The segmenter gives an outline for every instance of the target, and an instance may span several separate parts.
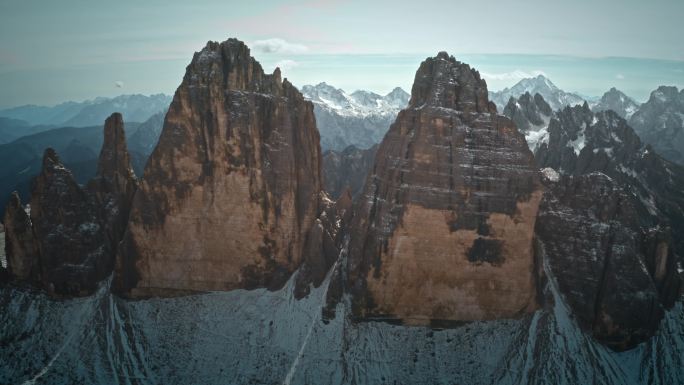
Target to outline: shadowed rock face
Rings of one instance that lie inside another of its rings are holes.
[[[542,200],[536,230],[540,254],[551,270],[563,295],[579,324],[608,346],[619,351],[630,348],[652,336],[664,314],[664,308],[672,306],[678,293],[679,285],[669,228],[658,226],[658,218],[644,218],[645,209],[639,200],[634,198],[612,179],[604,174],[596,172],[587,175],[561,176],[554,181],[546,181],[549,189]]]
[[[373,165],[378,146],[377,144],[368,149],[360,149],[354,146],[349,146],[342,151],[328,150],[323,155],[323,175],[325,191],[329,193],[332,197],[338,197],[349,189],[353,198],[356,199],[363,190],[367,176]]]
[[[34,236],[36,240],[40,256],[40,277],[43,287],[58,294],[81,295],[90,293],[95,290],[97,282],[105,278],[111,271],[112,265],[111,252],[105,240],[105,234],[97,206],[91,196],[76,183],[70,171],[63,166],[53,149],[47,149],[44,156],[42,173],[35,179],[32,192],[30,216]]]
[[[265,74],[243,43],[234,38],[221,43],[211,42],[193,57],[166,116],[161,137],[146,167],[143,181],[134,198],[127,231],[117,261],[115,285],[121,292],[133,296],[204,290],[267,287],[273,289],[280,287],[301,264],[306,238],[319,212],[321,154],[312,105],[286,80],[282,82],[279,68],[271,75]]]
[[[7,273],[15,279],[22,281],[31,281],[38,282],[40,279],[40,264],[38,246],[34,237],[32,229],[31,220],[21,203],[18,193],[14,192],[11,197],[6,209],[4,217],[5,229],[5,253],[7,261]]]
[[[515,99],[511,97],[502,114],[509,117],[515,124],[519,131],[523,133],[530,149],[535,152],[541,142],[548,142],[548,133],[547,129],[554,114],[551,108],[540,94],[536,93],[533,96],[528,92]]]
[[[672,86],[661,86],[652,92],[648,101],[640,106],[638,110],[629,118],[629,123],[644,142],[649,144],[660,154],[665,158],[680,165],[684,165],[684,89],[680,90]]]
[[[132,169],[124,132],[124,123],[121,114],[115,113],[105,120],[104,131],[104,140],[98,163],[97,173],[94,179],[89,182],[89,190],[94,193],[102,212],[101,214],[105,223],[105,230],[108,240],[110,250],[116,250],[117,246],[123,235],[127,222],[133,195],[137,188],[138,182]]]
[[[509,119],[496,115],[496,108],[488,101],[486,84],[475,70],[444,53],[422,63],[416,74],[409,107],[401,112],[380,146],[351,230],[347,284],[353,295],[354,315],[360,318],[398,319],[402,323],[443,325],[455,322],[516,316],[536,309],[535,266],[532,243],[535,220],[542,191],[534,161],[523,136]]]
[[[92,294],[99,282],[111,274],[114,266],[114,251],[123,234],[132,196],[138,183],[131,169],[124,134],[122,116],[115,112],[105,123],[104,141],[99,160],[97,176],[90,182],[87,190],[78,185],[70,171],[64,167],[54,150],[49,148],[45,151],[41,174],[34,180],[30,204],[30,216],[21,204],[18,194],[14,193],[7,208],[4,220],[6,224],[6,251],[8,263],[8,279],[18,282],[25,282],[54,294],[70,296]]]

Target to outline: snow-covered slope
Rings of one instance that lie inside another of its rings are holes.
[[[277,293],[264,290],[220,292],[174,298],[126,301],[110,295],[106,283],[97,294],[87,298],[60,301],[50,300],[42,294],[7,288],[0,291],[0,342],[0,383],[37,384],[70,383],[107,384],[394,384],[671,384],[684,383],[684,309],[680,303],[663,320],[658,335],[629,352],[617,353],[595,342],[578,328],[556,287],[554,277],[550,276],[545,295],[553,298],[553,304],[522,319],[466,323],[459,328],[445,330],[395,325],[379,322],[352,323],[348,316],[348,305],[343,302],[338,305],[336,318],[325,324],[320,317],[328,282],[299,302],[292,297],[293,279]]]
[[[305,98],[313,102],[317,122],[317,126],[321,136],[321,145],[323,149],[342,150],[350,145],[354,145],[360,148],[368,148],[380,141],[396,117],[397,113],[408,104],[409,95],[399,87],[384,96],[371,92],[359,90],[349,94],[324,82],[314,86],[308,85],[303,86],[301,91]]]
[[[547,78],[541,74],[536,77],[523,79],[512,87],[499,91],[494,92],[490,91],[489,96],[490,100],[496,104],[498,110],[502,112],[511,97],[515,99],[526,93],[533,95],[539,93],[551,107],[555,111],[566,106],[571,106],[579,104],[583,104],[585,100],[579,95],[561,90]]]

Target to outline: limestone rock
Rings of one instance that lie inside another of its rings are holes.
[[[652,218],[653,223],[672,228],[674,250],[680,262],[684,262],[684,237],[675,235],[684,233],[684,168],[665,159],[658,154],[648,145],[644,145],[627,122],[611,110],[593,113],[586,104],[582,106],[568,107],[556,114],[551,120],[548,127],[548,140],[540,142],[535,154],[539,167],[551,167],[562,174],[579,175],[600,172],[607,175],[620,185],[627,189],[631,195],[644,204],[636,205],[641,210],[640,217],[644,219]]]
[[[661,86],[652,92],[647,102],[641,105],[637,111],[629,118],[629,123],[644,142],[649,144],[660,154],[665,158],[680,165],[684,165],[684,89],[679,90],[673,86]]]
[[[417,71],[408,108],[402,111],[379,147],[373,172],[368,181],[351,228],[347,286],[353,295],[354,315],[359,319],[393,319],[406,324],[448,325],[454,322],[519,316],[537,308],[533,234],[542,188],[534,161],[523,136],[508,118],[496,115],[496,108],[487,98],[487,87],[477,71],[442,52],[435,57],[426,59]]]
[[[550,190],[545,194],[540,207],[536,230],[541,255],[551,270],[562,294],[579,323],[599,340],[615,350],[628,349],[652,336],[664,314],[664,308],[672,306],[678,292],[679,283],[669,230],[654,223],[646,223],[643,217],[644,208],[639,209],[640,201],[624,191],[620,185],[604,174],[597,172],[576,176],[561,176],[557,182],[546,180]]]
[[[350,146],[341,151],[329,150],[323,153],[323,175],[325,191],[329,193],[332,197],[338,197],[349,189],[353,198],[359,196],[363,189],[366,181],[367,176],[373,166],[378,145],[375,145],[368,149],[360,149],[354,146]]]
[[[351,192],[347,189],[341,195],[338,200],[334,202],[328,198],[327,193],[321,193],[321,212],[309,232],[303,256],[303,263],[298,273],[295,288],[295,297],[302,298],[309,293],[311,285],[318,288],[337,260],[344,243],[348,228],[353,212]]]
[[[33,234],[31,220],[21,203],[18,193],[14,192],[11,196],[4,215],[5,233],[5,256],[7,263],[7,273],[16,279],[22,281],[27,281],[38,282],[41,276],[40,267],[40,259],[38,245]]]
[[[169,108],[160,139],[147,164],[141,185],[134,197],[128,225],[119,253],[114,285],[121,293],[132,296],[163,295],[193,291],[264,287],[279,288],[301,264],[307,235],[319,214],[319,195],[322,186],[320,145],[311,103],[305,101],[297,89],[286,80],[281,80],[279,68],[271,75],[265,74],[260,64],[253,59],[247,46],[234,38],[221,43],[209,42],[203,50],[195,54]]]
[[[105,233],[97,205],[89,194],[76,183],[70,171],[63,166],[53,149],[45,150],[41,174],[35,179],[32,191],[30,216],[34,236],[37,243],[40,256],[40,277],[43,287],[58,294],[81,295],[93,292],[98,282],[110,274],[112,267],[111,253],[105,241]]]
[[[124,132],[124,124],[122,114],[115,113],[106,119],[104,127],[104,139],[98,162],[97,174],[89,183],[88,188],[95,196],[102,211],[102,216],[105,222],[105,231],[108,238],[108,250],[116,250],[119,242],[122,238],[127,223],[133,196],[138,186],[138,182],[132,169]]]

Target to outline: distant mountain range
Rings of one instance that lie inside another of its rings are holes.
[[[553,110],[557,110],[567,106],[571,106],[585,103],[585,99],[577,94],[565,91],[559,88],[547,78],[541,74],[536,77],[523,79],[513,86],[499,91],[489,92],[489,99],[496,104],[498,111],[502,112],[511,97],[515,99],[526,93],[535,94],[540,94]]]
[[[407,105],[410,95],[398,87],[384,96],[368,91],[359,90],[349,94],[342,90],[322,82],[314,86],[308,85],[303,86],[301,90],[304,97],[314,103],[314,111],[321,140],[322,149],[342,150],[352,145],[362,149],[367,149],[380,142],[390,126],[394,121],[399,111]]]
[[[31,126],[43,125],[47,127],[64,126],[81,127],[99,125],[113,112],[121,112],[128,122],[144,122],[153,115],[168,108],[171,101],[171,95],[159,94],[147,96],[138,94],[132,95],[122,95],[112,98],[99,97],[92,100],[81,102],[70,101],[50,107],[45,106],[29,105],[0,110],[0,117],[24,121]]]
[[[95,175],[98,157],[103,141],[103,120],[100,124],[86,127],[69,127],[51,128],[35,133],[30,132],[34,127],[18,127],[25,133],[30,134],[4,144],[0,144],[0,218],[2,218],[11,192],[17,190],[24,201],[28,199],[31,180],[40,172],[43,153],[48,146],[55,149],[63,162],[73,173],[77,183],[85,183]],[[141,176],[147,159],[155,146],[162,128],[165,110],[153,115],[144,123],[127,122],[125,129],[132,166],[137,175]],[[0,131],[4,119],[0,117]]]

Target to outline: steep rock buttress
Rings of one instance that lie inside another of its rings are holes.
[[[222,43],[210,42],[194,56],[166,116],[161,137],[146,166],[142,183],[134,198],[127,229],[119,251],[114,284],[119,292],[131,296],[164,295],[194,291],[265,287],[273,289],[281,287],[302,262],[308,235],[321,211],[321,153],[312,104],[304,100],[299,91],[286,80],[281,80],[280,69],[268,76],[243,43],[233,38]]]
[[[455,322],[519,316],[537,308],[533,233],[542,190],[532,154],[527,147],[525,139],[508,118],[497,115],[495,106],[488,100],[486,84],[476,71],[443,52],[422,62],[416,74],[409,106],[401,112],[380,145],[373,170],[359,203],[360,207],[351,227],[347,285],[353,295],[353,314],[360,319],[376,318],[397,320],[401,323],[443,325]]]

